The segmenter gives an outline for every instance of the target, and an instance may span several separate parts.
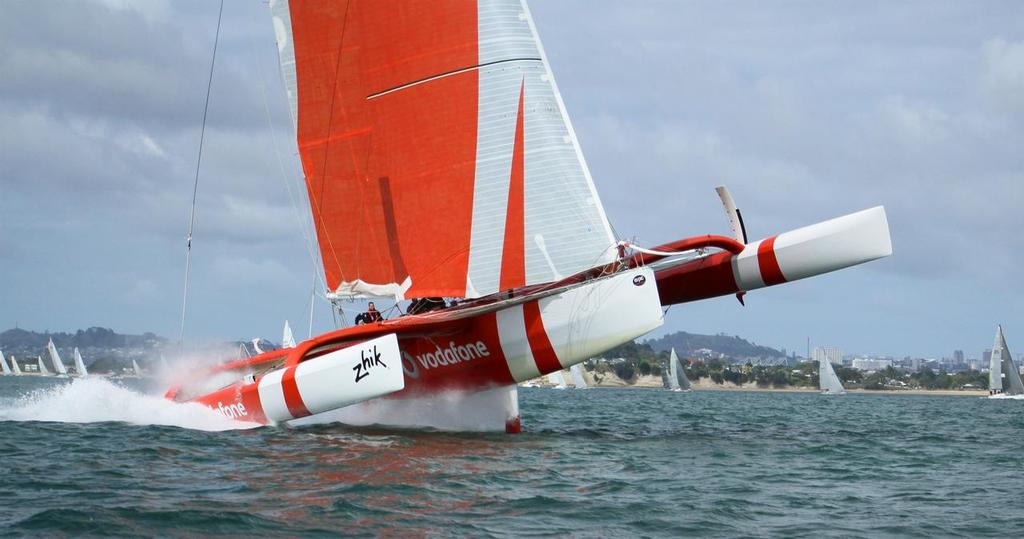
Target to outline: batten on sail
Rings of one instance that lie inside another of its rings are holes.
[[[328,286],[336,296],[475,297],[526,284],[548,282],[612,260],[614,239],[525,5],[518,0],[332,2],[291,2],[274,0],[271,4],[284,82],[293,112],[299,147]]]

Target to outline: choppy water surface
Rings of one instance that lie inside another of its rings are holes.
[[[62,381],[23,377],[0,380],[0,535],[90,535],[483,536],[575,535],[585,537],[668,536],[1022,536],[1024,513],[1015,509],[1024,471],[1020,440],[1024,429],[1024,401],[991,401],[970,397],[875,395],[820,396],[815,394],[714,392],[675,393],[652,390],[520,390],[525,431],[522,435],[449,433],[335,426],[222,430],[233,426],[203,409],[176,406],[102,380]]]

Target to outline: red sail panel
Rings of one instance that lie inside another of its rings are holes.
[[[520,87],[515,134],[514,138],[503,248],[500,279],[500,286],[502,291],[523,286],[526,281],[525,271],[524,190],[524,82]]]
[[[395,0],[351,1],[291,1],[289,9],[294,47],[298,110],[298,142],[327,279],[331,290],[359,281],[374,286],[400,285],[411,278],[411,288],[403,292],[406,297],[461,296],[465,293],[472,212],[477,138],[478,72],[470,67],[478,65],[478,17],[476,1],[416,3]]]

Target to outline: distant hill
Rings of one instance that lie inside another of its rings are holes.
[[[51,337],[58,348],[152,348],[161,347],[167,343],[167,339],[158,336],[152,333],[145,333],[141,335],[119,334],[108,328],[92,327],[85,330],[79,330],[75,333],[55,332],[36,332],[18,328],[6,330],[0,334],[0,349],[16,351],[20,349],[31,350],[40,350],[46,346]]]
[[[156,364],[164,354],[169,360],[177,351],[177,347],[168,339],[149,332],[140,335],[120,334],[108,328],[93,327],[72,333],[62,332],[39,332],[16,328],[0,332],[0,350],[9,356],[13,355],[22,361],[46,354],[46,345],[51,337],[64,363],[70,365],[74,347],[79,349],[89,370],[96,373],[119,372],[131,368],[133,359],[146,369]],[[207,354],[212,358],[233,359],[242,354],[251,356],[257,353],[251,342],[230,341],[199,346],[200,353]],[[262,339],[259,346],[264,352],[278,348],[278,344]]]
[[[657,339],[650,339],[643,342],[648,345],[656,352],[666,351],[674,347],[678,354],[688,356],[697,355],[700,350],[710,350],[731,359],[751,359],[755,358],[764,359],[782,358],[786,356],[785,352],[772,348],[752,343],[738,336],[729,336],[724,334],[710,335],[694,334],[686,332],[676,332]]]

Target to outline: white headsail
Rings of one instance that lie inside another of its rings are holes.
[[[826,358],[822,357],[819,361],[819,383],[822,394],[829,394],[840,395],[845,394],[845,390],[830,361]]]
[[[282,348],[294,348],[296,344],[293,334],[288,321],[286,319],[284,326],[282,340]]]
[[[42,356],[37,356],[38,364],[38,368],[40,375],[50,375],[49,371],[46,367],[44,362]]]
[[[13,354],[10,358],[10,364],[14,375],[20,375],[23,373],[22,372]]]
[[[87,376],[88,372],[83,359],[77,347],[74,347],[74,361],[76,374],[79,376]]]
[[[141,377],[143,376],[143,371],[141,367],[139,365],[136,360],[132,359],[132,365],[134,373],[136,376]]]
[[[2,351],[0,351],[0,373],[5,376],[13,374],[7,363],[4,355]]]
[[[1000,393],[1008,395],[1017,395],[1024,394],[1024,387],[1018,370],[1012,359],[1012,356],[1008,348],[1000,325],[998,325],[990,361],[990,390],[995,393]]]
[[[47,349],[52,362],[57,373],[61,375],[67,375],[67,371],[51,338],[47,345]]]
[[[573,365],[570,369],[570,371],[575,388],[580,389],[587,389],[588,387],[584,377],[582,364],[577,363]]]
[[[686,376],[674,348],[671,348],[670,353],[668,384],[670,389],[674,391],[687,391],[692,389],[690,381]]]
[[[548,374],[547,379],[548,383],[552,385],[557,389],[566,389],[567,385],[563,375],[561,371],[555,371]]]

